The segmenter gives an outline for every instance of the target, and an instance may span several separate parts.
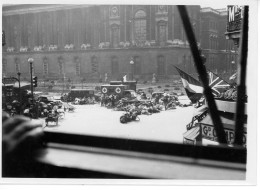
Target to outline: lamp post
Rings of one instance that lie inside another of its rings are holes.
[[[62,95],[64,93],[65,83],[65,78],[66,80],[65,73],[64,71],[63,76],[63,84]]]
[[[131,79],[133,82],[134,78],[134,63],[133,59],[130,60],[131,70]]]
[[[30,65],[30,71],[31,85],[31,91],[32,103],[34,99],[33,92],[33,84],[32,73],[33,65],[32,65],[34,61],[34,59],[33,58],[29,58],[28,61],[28,62]]]
[[[231,61],[231,74],[233,74],[235,70],[235,61],[233,61],[235,60]]]
[[[20,77],[21,73],[19,72],[17,73],[18,77],[19,91],[19,114],[21,114],[21,105],[22,107],[21,100],[21,90],[20,81]]]

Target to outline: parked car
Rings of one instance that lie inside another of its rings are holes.
[[[37,101],[46,103],[47,104],[55,101],[53,96],[44,96],[42,95],[38,97]]]

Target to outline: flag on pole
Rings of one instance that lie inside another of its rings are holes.
[[[221,93],[227,90],[228,87],[230,87],[230,84],[221,78],[216,74],[210,71],[208,71],[209,81],[209,87],[212,89],[212,93],[216,96],[217,96]]]
[[[203,93],[203,88],[201,83],[197,80],[191,76],[180,69],[178,67],[174,66],[178,72],[180,74],[183,85],[188,96],[192,103],[195,103],[202,97]]]
[[[123,78],[123,82],[126,82],[127,80],[127,76],[126,74]]]

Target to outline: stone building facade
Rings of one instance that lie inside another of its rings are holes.
[[[110,80],[118,79],[125,75],[129,75],[133,72],[135,78],[139,80],[151,80],[153,73],[160,79],[168,79],[177,74],[172,65],[178,65],[188,72],[195,74],[194,64],[178,11],[176,6],[172,5],[78,5],[9,5],[3,7],[2,17],[3,23],[3,28],[6,38],[6,44],[3,48],[2,65],[3,76],[15,76],[17,72],[21,72],[21,78],[29,78],[30,72],[28,58],[34,58],[33,73],[40,79],[61,79],[65,77],[75,80],[87,79],[89,81],[96,81],[108,74]],[[227,64],[231,60],[226,60],[229,55],[233,45],[224,38],[226,19],[225,12],[211,9],[203,9],[199,6],[187,6],[196,37],[207,58],[207,63],[211,68],[217,71],[227,70]],[[132,69],[130,63],[132,59],[134,63]],[[221,60],[224,66],[218,65]]]

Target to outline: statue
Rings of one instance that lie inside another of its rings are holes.
[[[108,76],[106,72],[105,75],[105,80],[104,78],[105,82],[107,82],[108,78]]]

